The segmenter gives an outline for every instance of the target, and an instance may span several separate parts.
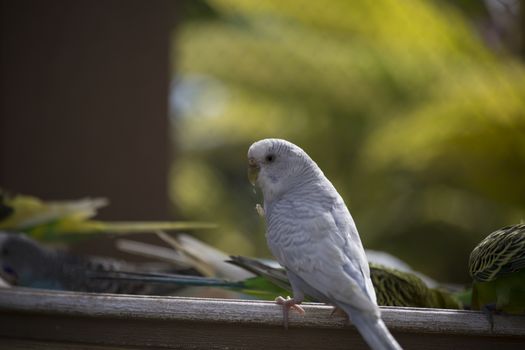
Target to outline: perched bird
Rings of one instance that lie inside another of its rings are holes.
[[[472,293],[472,309],[484,309],[501,311],[512,314],[525,314],[525,223],[502,228],[488,235],[471,253],[469,261],[469,272],[474,281]]]
[[[390,333],[381,317],[370,275],[367,259],[355,224],[342,198],[314,161],[299,147],[287,141],[278,139],[264,139],[252,144],[248,151],[249,178],[252,184],[257,185],[262,191],[264,199],[263,210],[267,228],[266,238],[269,248],[280,264],[284,266],[293,290],[293,298],[278,297],[275,302],[282,304],[285,328],[288,323],[288,311],[291,307],[300,312],[305,312],[299,305],[307,294],[323,302],[331,304],[345,312],[371,348],[376,349],[400,349],[401,347]]]
[[[136,281],[106,280],[92,278],[99,273],[110,271],[147,271],[145,266],[141,266],[114,259],[98,257],[74,255],[65,251],[48,248],[24,235],[16,233],[8,233],[0,231],[0,276],[12,285],[35,288],[89,292],[137,294],[165,294],[177,286],[162,286],[140,283]]]

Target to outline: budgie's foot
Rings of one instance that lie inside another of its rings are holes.
[[[481,309],[481,310],[487,317],[490,324],[491,330],[492,332],[494,328],[494,317],[492,317],[496,314],[500,314],[496,307],[496,304],[485,304]]]
[[[304,309],[303,309],[295,299],[288,296],[286,299],[281,296],[280,296],[275,299],[276,303],[283,306],[283,318],[284,328],[288,330],[288,319],[289,309],[292,308],[298,312],[299,314],[304,315],[305,313]]]

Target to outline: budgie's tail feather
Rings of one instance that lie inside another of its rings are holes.
[[[377,318],[373,316],[363,315],[361,311],[353,310],[351,311],[350,316],[353,323],[372,350],[401,350],[402,348],[389,331],[381,318]]]

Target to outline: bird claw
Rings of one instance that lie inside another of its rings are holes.
[[[296,311],[301,315],[304,315],[305,313],[304,309],[299,305],[296,303],[294,299],[292,299],[288,296],[286,299],[281,296],[280,296],[275,299],[276,304],[283,305],[283,306],[288,308],[292,308]]]
[[[288,319],[289,309],[293,309],[301,315],[304,315],[305,313],[304,309],[292,298],[291,299],[288,295],[286,299],[281,296],[280,296],[275,299],[276,304],[284,306],[283,307],[283,318],[284,328],[288,330]]]

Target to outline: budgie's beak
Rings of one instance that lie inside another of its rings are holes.
[[[259,174],[260,168],[260,167],[257,162],[254,158],[249,158],[248,161],[248,177],[251,184],[255,186]]]

